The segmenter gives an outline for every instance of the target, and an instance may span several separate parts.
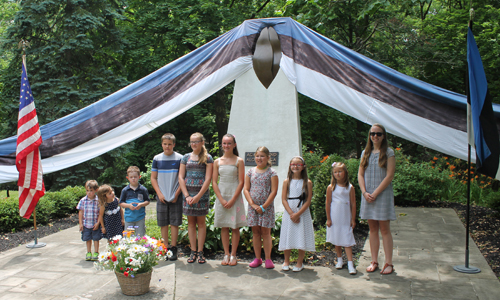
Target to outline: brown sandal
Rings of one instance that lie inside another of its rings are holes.
[[[378,262],[374,262],[372,261],[370,265],[370,267],[369,265],[366,269],[366,271],[370,273],[375,271],[378,267],[379,266]]]
[[[394,266],[391,264],[386,263],[383,268],[380,272],[380,274],[384,275],[388,275],[394,272]],[[384,271],[388,268],[391,267],[391,271],[387,273]]]
[[[190,256],[187,261],[189,263],[194,263],[196,261],[197,257],[197,252],[195,251],[191,251]]]

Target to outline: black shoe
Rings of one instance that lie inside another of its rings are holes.
[[[172,253],[172,255],[168,258],[172,261],[178,260],[177,259],[177,248],[176,246],[172,246],[170,249],[170,250]]]

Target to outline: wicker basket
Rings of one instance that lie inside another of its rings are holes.
[[[133,278],[132,277],[128,277],[122,274],[115,271],[115,273],[123,294],[131,296],[136,296],[144,294],[149,292],[151,276],[152,274],[152,268],[149,272],[138,274]]]

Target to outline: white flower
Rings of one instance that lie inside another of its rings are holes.
[[[167,256],[170,257],[174,254],[173,253],[170,249],[167,253]]]

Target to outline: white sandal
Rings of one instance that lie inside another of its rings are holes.
[[[227,255],[225,255],[221,263],[222,266],[225,266],[229,264],[229,256]]]

